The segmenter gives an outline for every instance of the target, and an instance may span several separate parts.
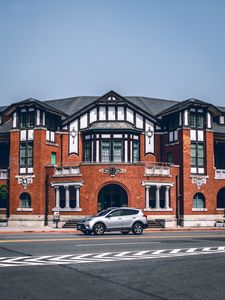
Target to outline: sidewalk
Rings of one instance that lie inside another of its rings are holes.
[[[21,234],[28,233],[26,234],[33,233],[50,233],[71,234],[69,233],[77,234],[81,233],[81,232],[74,228],[75,229],[71,228],[66,229],[66,228],[45,227],[34,228],[24,227],[18,227],[0,226],[0,235],[3,234]],[[156,229],[152,228],[148,228],[143,231],[147,232],[160,232],[164,231],[169,232],[167,231],[174,232],[180,232],[185,231],[183,232],[190,231],[219,231],[224,230],[225,232],[225,227],[184,227],[178,227],[176,228],[159,228],[161,229],[156,228]]]

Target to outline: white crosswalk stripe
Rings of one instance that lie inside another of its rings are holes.
[[[186,251],[187,253],[191,253],[195,252],[198,248],[191,248]]]
[[[103,262],[111,262],[139,260],[144,260],[160,258],[179,257],[198,255],[209,254],[225,253],[225,246],[219,246],[217,247],[189,248],[170,249],[151,250],[135,251],[112,252],[96,253],[75,254],[57,255],[28,256],[16,257],[0,257],[0,267],[36,266],[47,265],[72,264],[90,263]]]
[[[171,251],[170,250],[170,254],[175,254],[181,251],[183,249],[175,249]]]

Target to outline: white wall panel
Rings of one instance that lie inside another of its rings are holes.
[[[33,140],[34,138],[34,130],[32,129],[30,130],[28,130],[28,140]]]
[[[96,121],[97,121],[97,109],[95,108],[91,110],[90,113],[90,123],[92,123]]]
[[[40,124],[40,111],[41,110],[37,109],[37,114],[36,125],[39,126]]]
[[[136,115],[136,127],[142,129],[143,129],[143,117],[141,115],[137,114]]]
[[[196,141],[196,130],[191,130],[190,133],[190,140],[192,141]]]
[[[154,124],[150,121],[146,119],[145,126],[145,154],[150,153],[154,153]],[[149,138],[148,133],[149,132],[151,132],[151,136]]]
[[[119,121],[123,121],[125,119],[124,112],[124,107],[122,106],[118,106],[117,111],[117,118]]]
[[[203,130],[199,130],[198,133],[198,141],[204,141],[204,134]]]
[[[20,141],[26,141],[26,130],[21,130],[20,133]]]
[[[127,108],[126,113],[127,117],[127,121],[131,123],[134,123],[134,114],[133,110],[132,110],[129,108]]]
[[[113,106],[109,106],[108,109],[108,120],[115,120],[115,107]]]
[[[76,120],[71,123],[70,122],[69,129],[70,134],[69,137],[69,151],[70,155],[72,153],[78,153],[78,121],[76,118]]]
[[[100,106],[99,109],[99,120],[101,121],[106,120],[106,107],[102,106]]]
[[[83,115],[80,117],[80,128],[82,129],[87,127],[87,113]]]
[[[15,111],[13,114],[13,128],[16,128],[17,126],[17,114]]]

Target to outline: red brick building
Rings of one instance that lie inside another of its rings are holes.
[[[142,97],[124,97],[111,91],[100,97],[81,97],[44,101],[40,101],[31,98],[0,109],[0,220],[7,219],[9,225],[20,226],[37,226],[52,225],[54,212],[59,212],[61,224],[70,219],[78,219],[85,215],[91,215],[104,208],[115,206],[129,206],[143,209],[150,220],[160,220],[166,227],[183,226],[214,226],[217,220],[224,220],[225,198],[225,109],[206,102],[194,99],[179,102]]]

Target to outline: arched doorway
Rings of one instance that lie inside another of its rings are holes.
[[[217,208],[225,208],[225,187],[221,189],[220,190],[217,195]]]
[[[124,188],[117,184],[108,184],[101,189],[98,195],[98,211],[105,209],[109,207],[127,207],[128,205],[128,198],[127,193]]]

